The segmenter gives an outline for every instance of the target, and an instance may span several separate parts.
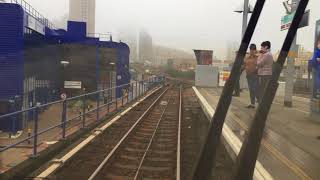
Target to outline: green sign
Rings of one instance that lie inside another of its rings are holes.
[[[285,30],[289,29],[294,18],[295,12],[295,10],[293,13],[286,15],[281,18],[281,29],[282,31]],[[305,27],[309,25],[309,22],[310,10],[307,10],[304,14],[304,15],[300,23],[299,28]]]
[[[292,13],[287,15],[286,15],[281,18],[281,30],[285,30],[290,28],[292,22],[295,14],[295,12]]]

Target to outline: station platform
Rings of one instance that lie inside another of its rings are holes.
[[[10,169],[13,168],[31,157],[33,152],[33,138],[28,143],[28,141],[21,144],[16,147],[0,153],[0,174],[4,173]],[[59,103],[58,105],[51,106],[48,110],[39,116],[39,129],[42,130],[54,125],[61,123],[61,115],[62,109]],[[61,140],[61,136],[62,128],[58,127],[42,135],[38,136],[38,154]],[[28,132],[27,128],[17,136],[13,138],[8,138],[8,133],[0,133],[0,147],[5,147],[20,141],[28,137]],[[81,118],[67,124],[66,137],[70,136],[82,129]],[[110,113],[116,112],[120,107],[122,102],[118,99],[118,108],[115,107],[115,103],[109,106],[109,110],[105,107],[101,109],[99,114],[101,119],[103,119]],[[86,126],[90,126],[96,124],[96,111],[94,111],[86,115]],[[74,117],[78,115],[77,113],[69,112],[68,110],[67,117]],[[29,123],[29,127],[33,128],[34,124],[33,121]],[[124,100],[123,105],[128,104],[127,100]],[[96,108],[96,105],[93,105],[92,109]],[[33,129],[31,132],[33,133]]]
[[[255,179],[277,179],[282,180],[286,179],[295,180],[320,180],[320,123],[312,121],[309,117],[309,100],[301,97],[294,97],[293,108],[285,108],[283,105],[283,97],[276,97],[269,114],[256,166],[255,176],[257,169],[263,171],[264,177]],[[227,116],[224,129],[227,125],[231,130],[231,134],[235,135],[239,141],[243,141],[249,126],[257,110],[245,108],[249,103],[249,92],[243,91],[240,97],[234,97]],[[198,99],[203,98],[202,107],[206,111],[215,109],[218,102],[222,89],[218,88],[204,88],[194,87],[194,91],[198,91]]]

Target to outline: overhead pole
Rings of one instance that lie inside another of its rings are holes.
[[[249,0],[244,0],[243,14],[242,29],[242,38],[243,38],[247,28],[248,19],[249,9]]]
[[[299,25],[309,1],[310,0],[301,0],[298,7],[295,15],[283,45],[279,56],[277,62],[274,64],[272,77],[267,86],[264,94],[260,103],[248,132],[248,134],[244,141],[236,162],[236,165],[234,177],[235,180],[248,180],[252,179],[256,162],[258,155],[265,126],[268,114],[277,91],[279,83],[278,82],[279,78],[293,41],[297,32]]]
[[[292,107],[293,105],[292,99],[293,95],[294,86],[295,68],[295,57],[298,53],[297,40],[297,33],[291,45],[291,47],[290,52],[287,63],[287,68],[285,73],[285,77],[286,81],[285,88],[284,102],[284,106],[288,107]],[[297,9],[297,5],[299,4],[300,0],[292,0],[292,3],[289,5],[291,9],[290,11],[287,11],[287,15],[288,14],[294,13]]]
[[[235,87],[236,81],[238,81],[241,73],[241,67],[243,63],[245,55],[249,45],[258,21],[266,0],[257,0],[251,17],[248,26],[244,35],[238,52],[228,80],[225,85],[221,95],[214,115],[210,123],[207,137],[204,146],[201,151],[201,155],[197,163],[193,179],[200,180],[204,180],[210,177],[211,171],[214,166],[215,157],[217,149],[220,143],[220,139],[227,112],[231,103],[232,98],[232,94]]]

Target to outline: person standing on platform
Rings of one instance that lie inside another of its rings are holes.
[[[316,82],[314,86],[316,87],[314,87],[315,91],[315,94],[316,98],[320,98],[320,39],[317,43],[317,46],[312,59],[311,60],[311,64],[314,69],[315,69],[316,73],[316,77],[313,77],[317,80],[314,82]]]
[[[250,98],[250,105],[247,106],[247,108],[255,108],[255,106],[257,95],[257,85],[258,81],[257,68],[257,60],[258,58],[257,53],[257,49],[255,44],[251,44],[249,48],[250,50],[249,54],[246,58],[244,62],[244,68],[246,72],[247,75],[246,76],[249,88]]]
[[[265,89],[268,83],[271,78],[272,74],[272,69],[274,61],[273,56],[271,52],[271,43],[268,41],[266,41],[262,43],[261,46],[260,54],[257,60],[258,86],[258,102],[260,103],[262,99],[264,92]]]

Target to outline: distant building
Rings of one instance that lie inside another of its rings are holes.
[[[87,24],[87,32],[89,35],[95,33],[95,8],[96,4],[95,0],[69,0],[69,20],[71,21],[75,21],[86,22]]]
[[[167,62],[167,66],[171,68],[175,67],[174,66],[174,60],[172,59],[168,59]]]
[[[130,62],[137,62],[137,44],[137,33],[134,33],[127,29],[123,29],[125,30],[120,31],[119,36],[119,38],[121,42],[125,42],[130,48]]]
[[[153,44],[152,37],[147,32],[143,31],[141,31],[139,35],[139,59],[138,61],[142,63],[147,62],[154,63],[153,52]]]

